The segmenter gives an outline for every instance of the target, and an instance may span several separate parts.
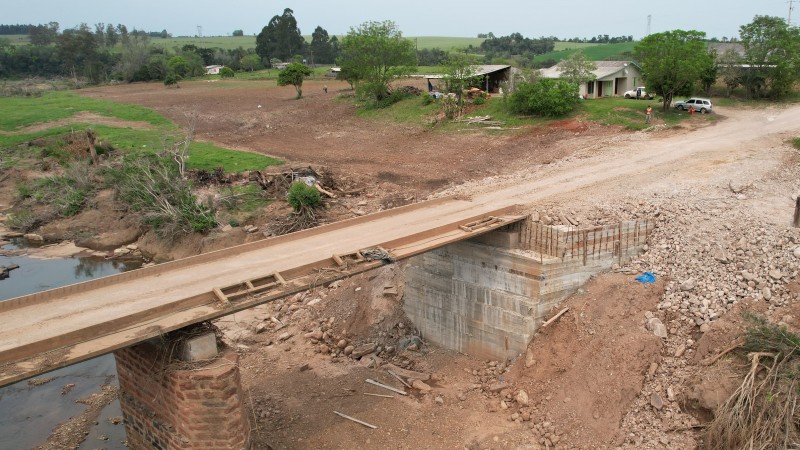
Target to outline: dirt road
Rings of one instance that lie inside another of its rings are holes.
[[[484,180],[463,185],[446,192],[472,195],[474,203],[503,205],[511,200],[517,203],[527,204],[548,198],[563,200],[580,196],[600,196],[604,198],[625,193],[669,190],[671,186],[685,183],[712,185],[734,180],[743,176],[752,177],[770,170],[781,162],[779,147],[800,134],[800,106],[763,110],[723,111],[727,118],[714,125],[697,130],[676,135],[670,132],[637,134],[608,138],[601,144],[604,150],[585,149],[562,161],[534,172],[523,170],[503,177],[499,180]]]

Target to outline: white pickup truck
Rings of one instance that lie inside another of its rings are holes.
[[[624,98],[629,99],[642,99],[653,100],[656,96],[652,93],[647,93],[644,86],[640,86],[628,91],[624,92]]]

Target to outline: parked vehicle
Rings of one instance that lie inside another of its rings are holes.
[[[647,93],[644,86],[640,86],[628,91],[624,92],[624,98],[629,99],[633,98],[634,99],[642,99],[653,100],[656,96],[652,93]]]
[[[675,102],[674,107],[681,110],[686,111],[693,107],[694,110],[703,114],[712,112],[713,107],[712,103],[709,99],[699,98],[691,98],[687,100],[679,101]]]

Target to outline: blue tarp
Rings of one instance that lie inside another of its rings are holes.
[[[645,284],[653,283],[656,281],[656,277],[653,273],[649,272],[644,272],[643,274],[635,278],[635,280]]]

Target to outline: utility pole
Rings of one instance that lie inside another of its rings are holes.
[[[652,15],[648,15],[647,18],[647,23],[646,36],[649,36],[651,33],[651,25]]]
[[[788,5],[789,7],[787,21],[787,25],[790,26],[792,25],[792,13],[794,8],[793,3],[798,0],[787,0]]]
[[[197,29],[198,37],[203,37],[202,29],[202,25],[197,25]]]

